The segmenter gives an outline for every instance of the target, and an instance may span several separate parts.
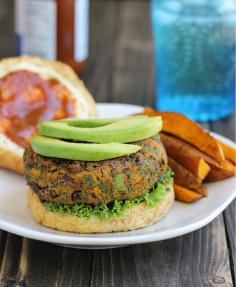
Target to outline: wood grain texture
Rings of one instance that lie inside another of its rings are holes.
[[[173,239],[150,244],[146,244],[104,251],[96,251],[91,282],[91,286],[96,287],[112,286],[143,287],[149,286],[174,287],[193,287],[220,286],[225,287],[233,286],[229,265],[229,261],[226,240],[223,225],[223,217],[220,216],[206,227],[187,235]]]
[[[118,3],[115,1],[90,1],[90,44],[89,51],[90,55],[88,60],[86,69],[81,75],[81,77],[92,94],[95,98],[97,102],[106,102],[110,101],[111,93],[112,73],[111,73],[114,57],[113,59],[113,54],[115,39],[117,13],[117,9]]]
[[[18,273],[22,283],[25,286],[43,287],[46,286],[57,286],[58,278],[60,274],[62,255],[63,249],[60,247],[55,245],[27,239],[25,239],[24,244],[24,248],[22,249],[21,256],[22,259],[19,268]]]
[[[93,264],[93,250],[82,250],[67,248],[63,248],[63,251],[59,275],[57,279],[57,287],[65,287],[72,286],[70,287],[83,286],[90,286],[92,268]]]
[[[19,284],[20,278],[18,277],[18,273],[20,262],[21,257],[22,243],[23,239],[21,237],[8,233],[5,245],[5,249],[0,272],[0,285],[1,287],[10,286],[16,286],[18,282]]]
[[[1,230],[0,231],[0,270],[1,272],[2,263],[5,250],[6,241],[7,235],[7,233]]]
[[[235,277],[236,271],[236,225],[235,221],[236,217],[236,200],[234,200],[231,204],[224,212],[224,220],[226,231],[227,240],[230,262],[230,266],[232,274],[232,278],[234,283],[234,286],[236,286],[236,275]],[[210,126],[211,130],[216,132],[229,138],[234,141],[236,140],[235,135],[236,131],[235,126],[235,114],[227,118],[217,122],[212,122]]]
[[[234,200],[229,207],[225,210],[224,215],[225,224],[226,230],[227,241],[229,254],[230,266],[231,267],[232,279],[234,283],[234,286],[236,286],[236,244],[235,240],[236,234],[236,226],[235,222],[236,214],[235,209],[236,211],[236,200]]]
[[[14,0],[1,0],[0,3],[0,57],[7,57],[12,56],[16,54],[16,40],[14,32]]]
[[[116,42],[113,58],[114,58],[113,63],[112,92],[110,100],[114,102],[120,102],[145,105],[154,105],[154,66],[153,45],[151,36],[150,9],[149,1],[121,1],[119,4],[118,10]]]

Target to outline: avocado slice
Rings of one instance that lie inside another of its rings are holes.
[[[103,126],[115,122],[119,120],[123,120],[135,118],[146,118],[149,116],[143,115],[139,115],[137,116],[133,116],[118,118],[104,118],[86,119],[70,118],[59,120],[57,121],[62,122],[69,124],[67,125],[77,127],[91,128]]]
[[[161,117],[131,117],[117,120],[101,126],[90,128],[75,126],[74,125],[81,123],[81,120],[76,122],[71,121],[69,124],[65,121],[56,121],[44,122],[40,123],[39,128],[40,134],[46,136],[58,138],[68,139],[87,142],[104,144],[105,143],[128,143],[144,139],[150,137],[154,135],[160,131],[162,127],[162,122]]]
[[[138,145],[126,144],[115,143],[101,144],[75,143],[67,142],[62,140],[40,136],[36,136],[32,138],[32,148],[34,152],[43,156],[60,158],[74,160],[93,161],[97,161],[109,159],[131,154],[136,152],[142,148]]]

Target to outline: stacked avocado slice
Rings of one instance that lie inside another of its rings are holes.
[[[43,156],[54,157],[73,160],[93,161],[97,161],[109,159],[131,154],[136,152],[142,148],[140,146],[133,144],[133,142],[145,139],[154,135],[160,131],[162,127],[162,121],[160,117],[135,116],[129,117],[107,119],[74,119],[74,118],[57,121],[40,122],[39,128],[40,136],[33,137],[32,142],[32,149],[37,153]]]

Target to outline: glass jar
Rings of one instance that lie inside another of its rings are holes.
[[[79,72],[84,68],[86,60],[88,56],[88,22],[89,4],[88,0],[15,0],[15,27],[17,38],[18,54],[35,55],[50,59],[57,59],[68,64],[78,72]]]
[[[217,120],[230,114],[234,111],[235,89],[235,36],[236,22],[235,5],[234,0],[152,0],[151,9],[156,59],[157,107],[161,110],[170,110],[184,113],[191,118],[200,121]]]

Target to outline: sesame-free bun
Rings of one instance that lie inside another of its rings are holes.
[[[97,115],[95,102],[93,98],[85,87],[83,83],[69,66],[60,62],[42,59],[38,57],[22,56],[18,57],[7,58],[0,61],[0,79],[13,72],[26,71],[37,73],[45,80],[55,79],[61,83],[71,93],[71,97],[75,100],[75,117],[81,118],[96,117]],[[15,143],[0,131],[0,167],[6,168],[15,171],[19,173],[23,173],[23,165],[22,158],[24,150],[22,147]]]
[[[174,192],[171,184],[170,189],[165,198],[157,203],[156,207],[149,207],[146,202],[140,203],[126,209],[125,210],[123,215],[107,219],[106,218],[102,219],[98,217],[93,216],[88,219],[74,216],[72,215],[65,215],[58,213],[49,211],[40,200],[37,194],[30,189],[28,191],[28,205],[32,213],[35,220],[39,223],[47,227],[63,231],[79,233],[106,233],[132,230],[142,228],[150,225],[158,221],[165,216],[173,204],[174,200]]]

